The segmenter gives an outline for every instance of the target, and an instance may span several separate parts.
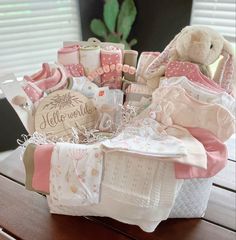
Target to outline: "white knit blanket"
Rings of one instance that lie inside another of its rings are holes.
[[[142,156],[138,156],[127,153],[113,152],[105,153],[104,164],[104,174],[101,186],[101,198],[100,203],[89,206],[62,206],[59,201],[57,205],[55,198],[52,203],[53,194],[48,197],[48,201],[51,213],[81,216],[105,216],[113,218],[126,223],[137,225],[145,231],[152,232],[162,220],[167,219],[171,210],[178,192],[184,180],[179,180],[175,179],[173,163],[159,161],[154,159],[142,158]]]

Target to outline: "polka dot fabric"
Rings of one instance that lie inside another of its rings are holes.
[[[84,69],[82,65],[80,64],[71,64],[67,65],[64,65],[65,68],[68,75],[68,76],[75,77],[80,77],[85,75],[84,73]]]
[[[110,46],[104,49],[101,49],[101,66],[103,67],[107,65],[120,64],[118,63],[122,64],[123,60],[122,52],[121,49],[116,48],[112,46]],[[104,86],[108,86],[111,88],[116,89],[120,89],[121,87],[121,81],[122,75],[121,71],[113,70],[113,71],[106,73],[104,73],[101,77],[101,85]]]
[[[204,75],[200,72],[198,65],[189,62],[185,62],[173,61],[168,63],[165,75],[167,78],[174,77],[178,77],[183,76],[187,77],[190,81],[200,83],[206,87],[213,90],[217,92],[224,92],[224,89],[220,87],[217,83],[210,79],[209,79]]]

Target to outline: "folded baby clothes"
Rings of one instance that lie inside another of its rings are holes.
[[[50,196],[55,205],[72,206],[89,205],[99,203],[100,197],[100,188],[103,166],[103,155],[98,145],[70,144],[72,143],[56,143],[52,155],[51,161],[50,184]]]
[[[203,74],[201,72],[197,64],[192,63],[188,62],[172,61],[168,63],[165,73],[165,76],[168,78],[173,77],[177,77],[184,76],[188,78],[191,81],[200,83],[206,87],[218,92],[224,92],[225,90],[218,84],[214,81],[208,78]]]
[[[24,78],[28,81],[34,82],[39,80],[44,79],[49,77],[51,73],[50,67],[48,63],[43,63],[42,65],[42,69],[35,73],[30,76],[24,76]]]
[[[122,64],[123,62],[123,58],[121,49],[117,48],[113,46],[108,46],[106,47],[101,49],[101,65],[105,70],[105,66],[109,66],[114,65],[114,69],[112,71],[110,68],[110,72],[104,72],[102,76],[101,77],[101,85],[104,86],[108,86],[111,88],[116,89],[120,89],[121,87],[122,69],[119,71],[116,70],[117,63],[118,64]]]
[[[235,131],[235,120],[233,115],[227,110],[221,106],[216,104],[205,103],[197,100],[192,97],[181,87],[172,86],[170,87],[164,87],[156,89],[153,95],[152,103],[148,109],[153,110],[158,109],[157,116],[157,120],[165,125],[172,125],[173,123],[184,127],[197,127],[206,129],[210,131],[217,136],[219,140],[223,142],[227,140]]]
[[[190,95],[198,100],[209,103],[213,103],[221,105],[225,108],[233,114],[231,115],[235,115],[236,107],[235,99],[230,95],[225,92],[221,92],[221,93],[213,91],[196,82],[189,81],[186,77],[182,76],[184,77],[176,77],[166,78],[162,80],[161,79],[160,85],[161,87],[168,86],[180,86],[185,89],[186,92]]]
[[[33,83],[32,82],[28,82],[24,84],[23,85],[23,89],[32,102],[34,103],[38,101],[43,97],[46,95],[43,90],[42,90]]]
[[[207,169],[205,169],[184,165],[186,164],[175,163],[175,172],[176,178],[180,179],[197,178],[208,178],[213,176],[217,174],[220,170],[224,168],[227,162],[228,157],[227,154],[227,149],[226,145],[219,141],[215,135],[205,129],[197,128],[188,128],[188,131],[197,139],[202,143],[205,148],[207,156]]]
[[[145,85],[144,84],[132,83],[131,83],[126,90],[126,94],[128,94],[133,93],[146,95],[151,96],[152,92],[152,89],[151,89]]]
[[[53,148],[54,145],[52,144],[37,145],[32,143],[29,143],[24,151],[23,160],[25,168],[25,177],[26,175],[25,185],[26,189],[37,192],[45,194],[49,194],[49,179],[50,169],[51,159],[51,155]]]
[[[85,76],[87,76],[94,71],[96,71],[100,66],[101,65],[100,60],[100,47],[98,46],[86,46],[86,45],[80,47],[80,62],[84,68]],[[98,75],[94,80],[96,84],[100,85],[100,78]]]
[[[181,127],[177,126],[171,126],[167,128],[163,131],[159,123],[154,120],[150,118],[145,118],[139,121],[132,122],[132,126],[125,128],[122,133],[112,139],[106,140],[101,143],[105,152],[122,152],[129,153],[136,156],[143,156],[143,158],[150,158],[164,161],[169,162],[177,162],[186,164],[191,166],[195,166],[206,169],[207,165],[207,159],[206,155],[205,150],[202,144],[196,139],[185,129]]]
[[[89,206],[74,206],[73,204],[63,205],[57,204],[58,200],[56,199],[53,200],[51,195],[47,198],[51,213],[63,214],[81,216],[104,216],[111,217],[120,221],[137,225],[145,231],[150,232],[154,231],[158,224],[163,220],[167,219],[178,192],[183,182],[182,180],[177,180],[174,175],[174,168],[173,163],[164,162],[151,159],[145,159],[141,156],[133,156],[129,154],[114,152],[105,153],[104,162],[104,175],[101,187],[101,201],[97,204]]]
[[[136,68],[137,62],[138,52],[134,50],[125,50],[124,53],[124,59],[123,63]],[[129,81],[135,81],[135,75],[132,75],[128,73],[124,73],[124,78]]]
[[[175,137],[169,136],[166,134],[161,134],[158,130],[158,123],[150,118],[146,118],[139,122],[134,122],[131,127],[126,127],[118,136],[108,140],[103,141],[102,144],[106,152],[115,152],[113,151],[125,152],[138,155],[153,157],[162,157],[170,158],[181,157],[187,155],[186,149],[181,141]]]
[[[23,161],[25,169],[25,188],[31,191],[35,191],[32,186],[32,182],[34,171],[34,153],[36,146],[35,144],[31,143],[29,144],[28,144],[24,152],[23,159]]]
[[[37,101],[44,96],[45,96],[45,93],[49,93],[65,88],[67,85],[67,75],[62,65],[58,64],[54,66],[46,67],[44,67],[49,65],[47,64],[43,64],[43,67],[47,70],[42,70],[41,73],[36,73],[36,78],[35,75],[29,76],[24,76],[24,84],[23,88],[26,93],[32,101],[32,102],[36,102]]]
[[[67,76],[72,77],[77,77],[84,76],[84,69],[82,65],[80,63],[80,51],[79,53],[80,46],[78,45],[72,45],[70,46],[66,46],[58,50],[57,56],[58,60],[58,62],[64,66],[67,72]]]
[[[145,72],[147,67],[156,57],[160,55],[160,52],[142,52],[139,58],[137,67],[136,76],[136,81],[139,83],[143,84],[147,84],[147,80],[144,76],[144,72]]]
[[[54,146],[54,144],[45,144],[41,145],[37,145],[34,152],[34,160],[33,158],[34,164],[34,172],[32,180],[32,186],[36,191],[41,192],[48,194],[49,194],[49,178],[51,166],[51,157]]]
[[[126,95],[125,103],[123,104],[132,106],[136,108],[136,112],[140,110],[140,107],[141,109],[143,105],[150,105],[150,102],[152,91],[149,87],[143,84],[133,83],[131,83],[126,89],[125,91]],[[142,100],[142,104],[141,102]]]
[[[203,145],[198,139],[191,135],[191,133],[186,129],[182,127],[174,125],[170,126],[168,126],[165,130],[166,133],[170,136],[175,136],[173,137],[180,139],[183,144],[185,148],[187,153],[184,157],[175,159],[175,162],[182,163],[189,166],[194,166],[202,169],[206,169],[207,167],[207,157],[205,149]]]

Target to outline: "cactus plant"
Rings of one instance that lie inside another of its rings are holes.
[[[136,39],[132,39],[128,44],[127,39],[128,37],[136,17],[137,11],[133,0],[124,0],[120,7],[117,0],[105,0],[103,12],[103,21],[100,19],[94,19],[91,21],[90,28],[92,32],[103,40],[108,42],[123,43],[126,49],[129,49],[138,42]]]

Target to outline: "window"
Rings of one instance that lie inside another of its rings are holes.
[[[235,0],[193,0],[192,12],[191,17],[191,25],[205,25],[210,27],[214,29],[220,33],[229,41],[233,44],[234,50],[236,50],[236,43],[235,45],[236,37],[236,5]],[[212,73],[214,73],[216,69],[219,60],[218,60],[210,66]]]
[[[61,47],[64,40],[80,40],[81,33],[80,28],[78,0],[32,0],[0,0],[0,71],[0,75],[11,72],[16,74],[18,77],[35,72],[37,70],[41,67],[41,63],[46,62],[55,62],[58,47]]]
[[[193,0],[192,14],[191,19],[191,25],[206,25],[213,28],[214,29],[223,35],[226,39],[235,44],[236,34],[236,5],[235,0]]]

